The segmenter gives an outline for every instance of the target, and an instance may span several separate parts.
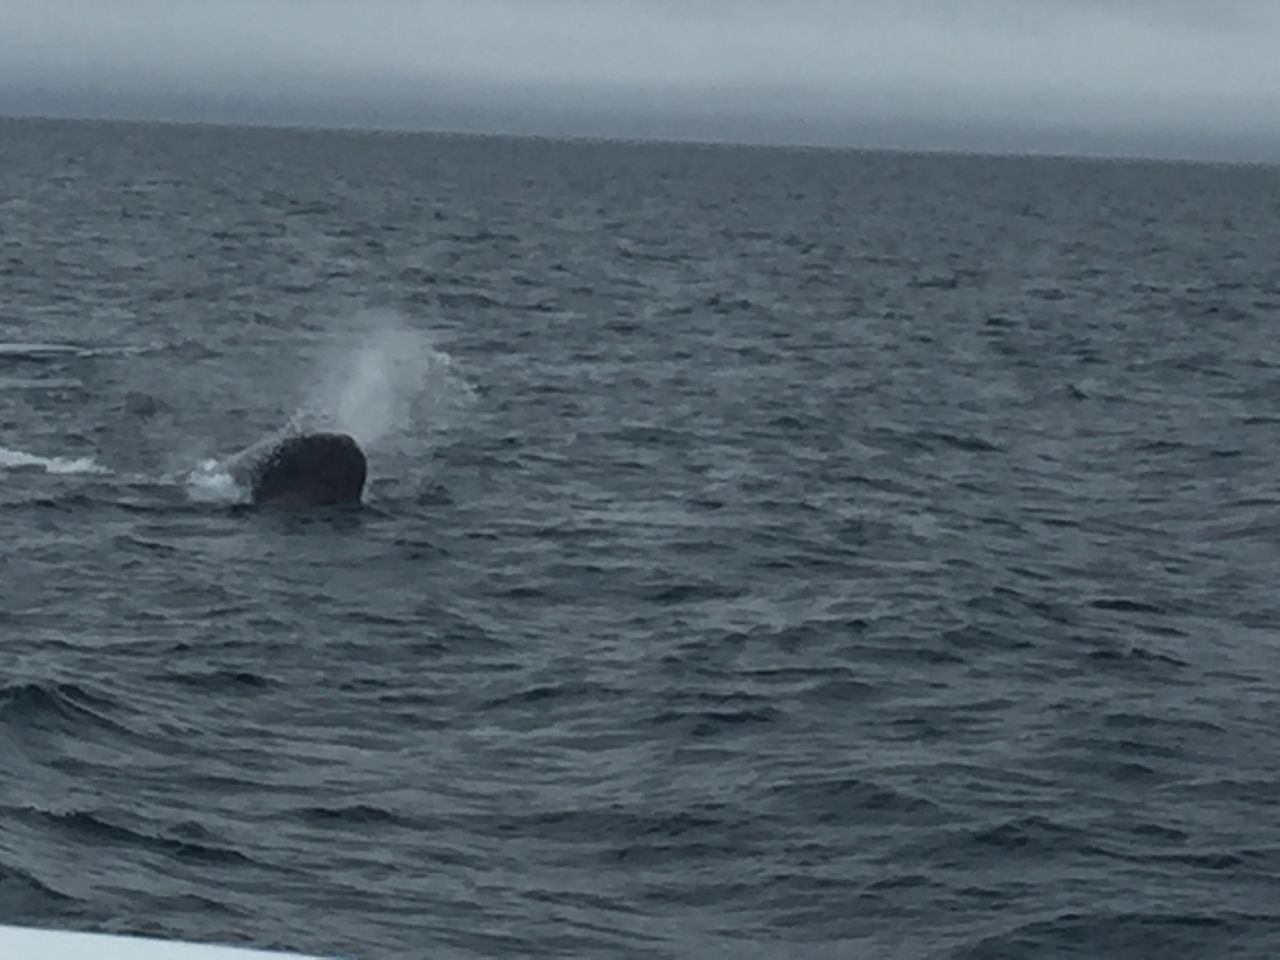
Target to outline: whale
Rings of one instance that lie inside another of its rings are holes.
[[[317,432],[296,434],[262,444],[246,452],[231,465],[230,472],[237,482],[248,490],[253,503],[290,508],[360,504],[368,472],[367,458],[357,442],[345,433]]]

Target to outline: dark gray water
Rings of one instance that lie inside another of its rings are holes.
[[[0,768],[0,922],[159,934],[366,957],[1277,957],[1280,949],[1280,232],[1280,170],[10,121],[0,123]],[[364,509],[286,515],[242,508],[217,460],[294,422],[350,429],[368,450],[373,478]]]

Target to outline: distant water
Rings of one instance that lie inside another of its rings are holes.
[[[1280,951],[1280,176],[1276,169],[0,121],[0,843],[0,921],[258,944],[369,959],[437,957],[1276,958]],[[298,516],[245,510],[223,458],[293,425],[346,428],[367,447],[373,478],[365,509]]]

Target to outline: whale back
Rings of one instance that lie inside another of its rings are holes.
[[[286,506],[324,506],[360,502],[367,475],[367,459],[353,437],[338,433],[314,433],[287,437],[270,447],[247,471],[253,502]]]

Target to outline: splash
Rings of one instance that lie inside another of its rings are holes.
[[[364,317],[363,330],[322,357],[314,387],[291,420],[291,430],[334,430],[351,434],[362,447],[369,448],[449,428],[474,399],[472,387],[453,369],[451,358],[432,343],[428,334],[394,325],[393,316]]]
[[[196,503],[231,504],[247,502],[250,493],[236,481],[229,470],[227,460],[207,459],[199,464],[183,478],[186,493],[190,500]]]
[[[202,461],[179,475],[190,499],[196,502],[230,504],[247,502],[251,496],[241,480],[239,467],[285,437],[303,432],[334,431],[350,434],[366,451],[414,457],[438,435],[456,424],[475,399],[474,390],[454,368],[449,355],[437,347],[426,332],[410,329],[394,314],[365,312],[343,321],[349,332],[330,339],[328,347],[301,368],[305,389],[299,392],[300,401],[286,423],[234,453]]]
[[[20,451],[0,447],[0,469],[19,469],[42,470],[47,473],[56,474],[103,474],[111,472],[91,457],[45,457]]]

